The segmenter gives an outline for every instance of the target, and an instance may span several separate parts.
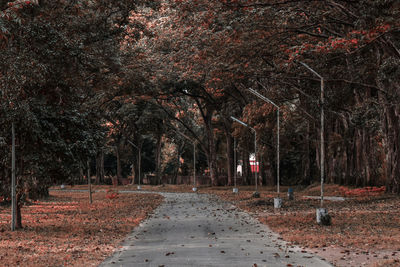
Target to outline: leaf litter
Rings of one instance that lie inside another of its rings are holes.
[[[10,207],[0,206],[0,260],[2,265],[7,266],[96,266],[113,253],[114,250],[132,229],[148,216],[163,200],[162,196],[155,194],[120,194],[109,198],[106,192],[102,192],[93,194],[93,204],[89,205],[88,194],[80,192],[50,191],[50,199],[30,203],[22,208],[22,219],[23,229],[14,232],[10,232]]]

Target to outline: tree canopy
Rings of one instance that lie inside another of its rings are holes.
[[[0,1],[0,167],[1,194],[9,195],[11,123],[15,123],[17,131],[18,177],[19,192],[41,192],[57,181],[64,182],[77,175],[87,160],[115,150],[117,164],[131,165],[137,183],[140,156],[151,162],[147,171],[153,172],[160,184],[164,173],[183,174],[192,158],[184,149],[185,138],[178,137],[177,130],[196,143],[200,151],[198,168],[205,174],[210,174],[212,185],[231,184],[234,171],[233,138],[237,139],[244,170],[243,183],[251,183],[248,157],[254,152],[250,130],[232,122],[230,116],[238,117],[256,130],[259,146],[256,152],[260,160],[262,184],[274,184],[276,175],[276,115],[274,106],[250,94],[248,89],[252,88],[279,105],[281,113],[280,127],[282,155],[280,159],[282,184],[310,184],[319,179],[320,157],[319,153],[320,109],[323,104],[325,109],[326,177],[328,182],[361,186],[385,185],[388,192],[400,193],[400,41],[399,2],[395,0],[329,1],[306,0],[302,1],[204,0],[189,1],[167,0],[150,2],[137,0],[55,1],[38,0],[30,1]],[[320,103],[320,79],[301,64],[305,63],[325,79],[325,103]],[[122,165],[118,165],[117,176],[122,178]]]

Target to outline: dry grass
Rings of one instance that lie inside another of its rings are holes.
[[[108,199],[109,193],[93,193],[93,204],[88,204],[88,193],[52,191],[49,200],[35,202],[22,208],[23,224],[24,228],[14,232],[10,232],[10,207],[0,206],[0,258],[1,266],[95,266],[110,255],[127,234],[146,217],[156,207],[161,203],[162,197],[155,194],[119,194],[116,198]]]

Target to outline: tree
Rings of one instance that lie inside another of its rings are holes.
[[[94,155],[96,143],[102,136],[97,121],[88,110],[96,92],[115,83],[120,68],[119,53],[119,38],[124,30],[123,24],[127,22],[129,13],[140,2],[132,1],[60,1],[7,1],[1,4],[0,29],[0,59],[1,113],[0,118],[2,122],[1,135],[7,136],[6,132],[11,122],[15,122],[17,130],[18,156],[18,189],[19,209],[22,203],[23,195],[28,191],[31,197],[36,193],[46,194],[48,188],[55,179],[62,181],[72,176],[78,165],[85,162],[90,155]],[[3,153],[1,161],[3,169],[8,170],[8,153]],[[6,181],[9,177],[7,170],[1,176],[1,181]]]

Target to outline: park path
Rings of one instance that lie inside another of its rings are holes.
[[[249,266],[305,266],[310,267],[315,266],[322,267],[331,265],[315,256],[302,252],[298,247],[288,246],[264,225],[245,212],[239,210],[230,204],[222,201],[211,195],[191,193],[161,193],[165,198],[164,203],[157,208],[152,216],[137,227],[127,238],[119,249],[110,257],[103,262],[100,266],[185,266],[238,266],[242,267]]]

